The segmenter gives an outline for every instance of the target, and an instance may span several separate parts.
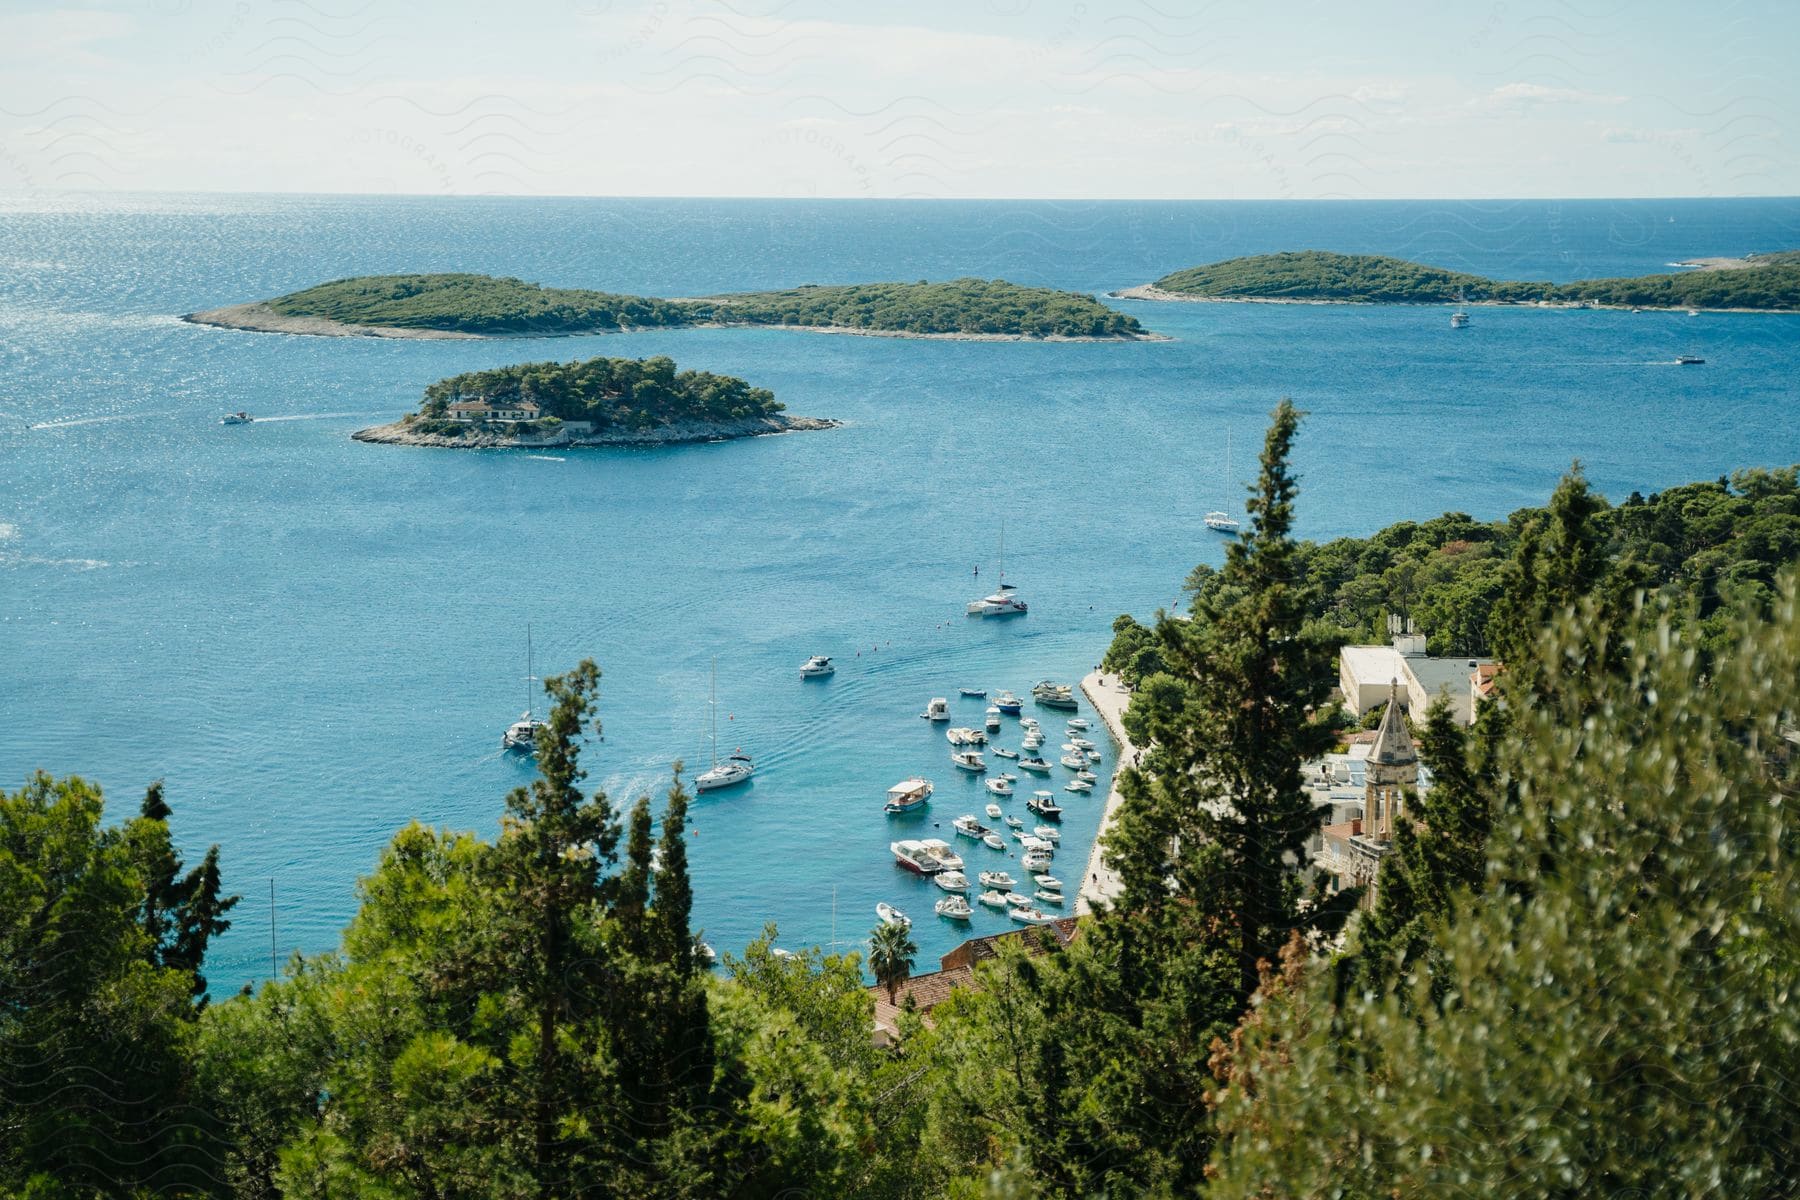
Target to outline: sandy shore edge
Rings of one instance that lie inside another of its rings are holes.
[[[1123,893],[1122,880],[1106,863],[1103,851],[1103,840],[1115,819],[1123,800],[1116,784],[1119,772],[1136,761],[1137,752],[1123,728],[1123,715],[1131,697],[1117,677],[1094,671],[1081,680],[1081,690],[1103,722],[1118,751],[1111,784],[1100,826],[1083,875],[1075,911],[1078,916],[1109,905]]]
[[[778,414],[773,416],[726,422],[684,422],[649,431],[543,438],[524,438],[486,431],[462,437],[415,432],[405,420],[363,429],[350,434],[353,440],[374,444],[418,446],[460,449],[529,449],[603,447],[650,447],[713,442],[837,428],[844,423],[838,420]]]
[[[275,312],[266,301],[227,306],[183,315],[179,319],[192,324],[252,332],[282,333],[308,336],[363,337],[427,340],[521,340],[554,337],[593,336],[619,331],[598,329],[576,334],[523,334],[491,335],[454,331],[355,325],[326,318],[289,316]],[[970,342],[1119,342],[1172,340],[1164,335],[1153,333],[1094,336],[959,333],[926,333],[833,326],[785,325],[750,322],[702,322],[687,325],[635,328],[627,332],[642,332],[655,329],[732,328],[774,329],[817,334]]]

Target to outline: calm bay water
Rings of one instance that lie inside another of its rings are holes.
[[[755,783],[695,803],[696,919],[714,945],[735,950],[771,920],[787,946],[860,940],[884,898],[912,913],[923,967],[968,934],[930,915],[938,891],[891,866],[887,842],[982,807],[986,795],[949,765],[941,730],[915,718],[929,696],[1080,677],[1103,653],[1113,615],[1171,604],[1189,567],[1221,556],[1199,515],[1236,501],[1269,407],[1285,393],[1310,412],[1299,450],[1303,533],[1323,539],[1456,508],[1486,519],[1541,500],[1573,458],[1614,498],[1745,467],[1799,462],[1800,316],[1476,310],[1472,329],[1452,335],[1442,309],[1122,303],[1171,342],[1121,345],[938,343],[741,330],[696,330],[529,342],[390,342],[227,333],[184,325],[172,315],[358,273],[460,269],[664,296],[820,282],[981,275],[1097,292],[1230,255],[1298,248],[1390,253],[1489,275],[1562,279],[1651,272],[1680,257],[1800,246],[1800,200],[1438,203],[953,204],[161,196],[0,200],[0,787],[39,768],[97,778],[123,817],[151,779],[165,778],[185,849],[221,843],[229,886],[247,896],[209,965],[216,992],[268,973],[268,880],[277,881],[281,949],[331,949],[384,842],[408,820],[493,835],[504,796],[530,769],[498,753],[498,735],[523,704],[525,622],[533,623],[541,673],[599,660],[606,739],[586,755],[592,779],[620,802],[664,788],[671,760],[705,764],[709,662],[718,657],[721,742],[757,756]],[[658,451],[451,452],[363,446],[347,434],[412,407],[425,383],[460,370],[588,354],[660,355],[771,387],[793,412],[847,420],[839,431]],[[1022,622],[973,622],[961,606],[989,584],[1003,516],[1007,571],[1033,605]],[[1069,800],[1057,873],[1075,882],[1098,822],[1102,791]],[[891,823],[878,809],[886,786],[917,772],[940,785],[929,818]],[[811,652],[837,656],[835,679],[802,685],[795,668]],[[223,429],[218,414],[245,407],[260,420]],[[1709,359],[1702,369],[1664,365],[1687,351]],[[976,933],[1008,926],[978,909]]]

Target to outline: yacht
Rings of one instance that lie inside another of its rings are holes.
[[[994,803],[989,803],[985,809],[986,815],[991,819],[996,821],[1002,819],[1003,815],[1003,811],[999,805]]]
[[[234,413],[227,414],[220,419],[220,425],[237,425],[251,423],[254,419],[245,411],[239,411]]]
[[[973,814],[965,814],[955,819],[952,823],[953,829],[957,834],[979,840],[990,831],[978,822]]]
[[[968,890],[969,884],[967,877],[961,871],[946,871],[935,876],[933,881],[940,889],[950,892],[963,892]]]
[[[1003,892],[1011,890],[1016,886],[1016,882],[1010,874],[1003,870],[996,871],[983,871],[978,874],[978,881],[984,889],[995,889]]]
[[[750,757],[739,747],[726,760],[720,761],[717,754],[716,689],[716,658],[712,670],[712,692],[710,702],[712,733],[712,765],[708,770],[695,777],[694,784],[696,791],[701,792],[733,786],[747,782],[754,773],[754,764]]]
[[[1463,306],[1464,302],[1463,290],[1459,288],[1458,299],[1458,308],[1450,315],[1450,326],[1454,329],[1460,329],[1468,327],[1470,320],[1470,316]]]
[[[1006,907],[1005,893],[998,891],[990,890],[982,893],[979,897],[979,903],[992,908],[1002,909]]]
[[[884,812],[894,815],[915,811],[927,804],[934,790],[934,786],[930,780],[919,778],[910,778],[895,785],[887,791]]]
[[[1012,782],[1002,777],[988,779],[985,783],[986,790],[990,793],[999,796],[1010,796],[1015,792]],[[1001,815],[997,810],[989,814],[997,818]],[[989,807],[996,809],[998,805]]]
[[[894,925],[903,928],[909,928],[912,922],[902,911],[885,902],[879,902],[875,907],[876,915],[883,925]]]
[[[987,769],[987,765],[980,751],[973,749],[965,749],[952,753],[951,762],[959,769],[976,773],[984,773]]]
[[[1018,715],[1022,708],[1022,700],[1009,691],[1002,691],[995,701],[995,706],[1005,715]]]
[[[533,698],[534,685],[537,681],[532,672],[532,651],[531,628],[528,623],[527,634],[527,707],[518,720],[510,725],[503,734],[502,745],[504,750],[533,754],[536,750],[536,737],[546,727],[546,723],[533,717],[530,706]]]
[[[1014,760],[1018,759],[1020,755],[1018,751],[1006,748],[995,747],[992,751],[996,756]]]
[[[1077,702],[1073,696],[1072,685],[1055,683],[1045,679],[1032,687],[1032,693],[1035,700],[1039,705],[1057,709],[1076,710]]]
[[[799,669],[800,678],[817,678],[830,676],[836,671],[830,656],[814,655],[804,662]]]
[[[1203,523],[1207,529],[1224,533],[1235,533],[1240,529],[1238,520],[1225,511],[1215,510],[1204,514]],[[1227,429],[1222,474],[1222,483],[1228,490],[1230,475],[1230,431]]]
[[[925,711],[920,714],[921,717],[930,721],[947,721],[949,718],[948,699],[940,697],[930,699]]]
[[[943,869],[940,861],[921,842],[914,840],[901,840],[890,843],[890,850],[899,865],[917,874],[926,875],[936,874]]]
[[[995,592],[983,598],[969,603],[966,610],[969,616],[992,617],[1022,616],[1027,612],[1027,604],[1018,596],[1015,588],[1004,581],[1004,522],[1001,522],[998,577],[1000,581]]]
[[[1051,764],[1040,756],[1034,753],[1029,757],[1020,757],[1018,765],[1024,770],[1039,773],[1047,773],[1051,768]]]
[[[1048,820],[1059,820],[1063,811],[1055,801],[1053,794],[1047,790],[1034,791],[1032,798],[1027,801],[1027,808]]]
[[[950,894],[938,900],[934,906],[934,910],[939,916],[949,919],[967,921],[972,917],[972,909],[965,896],[958,894]]]
[[[997,706],[989,706],[984,715],[984,727],[989,732],[997,732],[1001,726],[1001,712]]]
[[[957,871],[964,869],[964,861],[954,850],[949,843],[939,839],[920,839],[918,844],[924,851],[935,859],[942,870]]]
[[[990,831],[982,839],[984,844],[989,848],[993,850],[1002,851],[1006,850],[1004,841],[997,832]]]

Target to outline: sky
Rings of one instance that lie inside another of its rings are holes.
[[[666,196],[1324,199],[1800,195],[1800,3],[1472,0],[1468,3],[1149,0],[911,0],[901,5],[799,0],[0,0],[0,193],[79,190]]]

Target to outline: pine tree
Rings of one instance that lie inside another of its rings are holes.
[[[159,781],[148,787],[138,816],[124,832],[142,882],[143,894],[138,921],[148,940],[151,963],[179,970],[190,976],[197,1010],[207,1004],[206,978],[201,971],[209,941],[231,927],[225,914],[238,903],[238,896],[222,896],[217,845],[211,846],[200,863],[183,875],[183,862],[174,849],[168,822],[172,812],[165,798],[163,784]]]

